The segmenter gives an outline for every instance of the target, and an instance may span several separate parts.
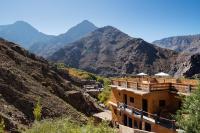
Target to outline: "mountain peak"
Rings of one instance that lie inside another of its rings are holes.
[[[32,27],[29,23],[21,20],[17,21],[12,25],[23,26],[27,26]]]
[[[85,20],[80,23],[69,29],[66,33],[59,35],[61,38],[65,40],[66,43],[70,37],[71,41],[72,40],[71,42],[79,39],[89,33],[97,29],[97,27],[92,23],[87,20]]]
[[[109,26],[105,26],[101,28],[98,29],[105,30],[113,30],[120,31],[120,30],[112,26],[108,25]]]
[[[25,29],[23,30],[28,30],[36,32],[37,32],[39,31],[32,26],[32,25],[27,22],[20,20],[21,21],[17,21],[13,24],[11,24],[12,26],[17,28],[19,30],[18,28]]]
[[[96,29],[93,33],[95,34],[99,34],[100,33],[105,35],[103,36],[108,36],[112,38],[114,37],[115,39],[118,35],[118,37],[121,36],[122,38],[122,36],[126,38],[131,38],[129,35],[116,28],[112,26],[108,26],[110,25],[106,26],[105,26],[101,28]]]
[[[11,24],[5,25],[0,26],[1,30],[0,31],[0,37],[1,37],[12,42],[14,42],[21,45],[23,47],[27,49],[35,42],[39,40],[43,41],[44,40],[48,40],[50,37],[42,33],[41,33],[35,28],[30,24],[24,21],[20,21],[22,20],[18,21],[17,21]]]
[[[93,23],[87,20],[83,20],[80,24],[93,24]]]
[[[28,24],[28,23],[22,20],[19,20],[14,23],[15,24]]]
[[[83,20],[83,21],[76,25],[76,26],[72,27],[72,28],[76,28],[85,27],[95,29],[97,28],[93,23],[87,20]]]

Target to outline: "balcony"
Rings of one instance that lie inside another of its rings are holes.
[[[193,85],[180,83],[176,83],[172,82],[173,83],[168,83],[162,82],[164,83],[154,82],[154,83],[147,81],[141,81],[137,82],[139,81],[122,80],[112,80],[112,85],[110,86],[114,87],[118,87],[125,88],[133,90],[137,90],[145,92],[151,92],[156,91],[169,90],[175,92],[184,93],[182,94],[187,93],[189,93],[196,89],[197,87],[197,85]]]
[[[158,116],[157,114],[152,114],[136,108],[134,107],[129,106],[123,103],[117,103],[117,106],[118,110],[122,111],[129,114],[130,115],[134,115],[134,117],[140,119],[141,121],[145,121],[151,123],[157,124],[166,128],[172,129],[175,130],[176,128],[175,124],[175,120],[172,120]]]

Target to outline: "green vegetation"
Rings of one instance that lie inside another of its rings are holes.
[[[109,78],[101,77],[103,76],[98,76],[94,74],[81,70],[80,70],[73,68],[65,68],[68,70],[69,74],[80,79],[93,80],[95,80],[100,83],[103,84],[104,89],[103,90],[99,95],[98,97],[100,101],[100,102],[105,103],[106,103],[109,98],[111,90],[110,86],[108,86],[112,83],[111,82]]]
[[[56,63],[55,65],[57,69],[64,69],[66,67],[64,63]]]
[[[197,90],[189,96],[185,97],[183,104],[180,110],[177,112],[176,119],[179,127],[186,131],[188,133],[199,133],[200,131],[200,85]]]
[[[111,91],[111,87],[109,86],[111,83],[110,79],[106,78],[101,79],[103,82],[104,88],[102,92],[100,93],[98,97],[101,102],[105,104],[106,104],[106,103],[110,96]]]
[[[1,117],[0,119],[0,133],[4,133],[5,126],[4,121]]]
[[[112,83],[111,82],[109,78],[101,77],[103,76],[98,76],[94,74],[81,70],[80,70],[73,68],[66,68],[69,74],[80,79],[93,80],[95,80],[100,83],[103,84],[104,89],[103,90],[99,95],[98,97],[100,101],[100,102],[105,103],[106,103],[109,98],[111,90],[110,86],[108,86]]]
[[[63,64],[65,63],[57,63],[56,65],[58,69],[65,69],[69,74],[70,75],[77,78],[81,79],[90,80],[95,80],[100,83],[103,84],[104,89],[103,90],[99,95],[98,98],[100,101],[101,102],[106,104],[107,100],[108,100],[110,95],[111,89],[109,85],[111,84],[111,82],[109,78],[101,77],[103,76],[98,76],[92,73],[87,72],[83,70],[67,67]]]
[[[99,124],[95,125],[93,121],[89,121],[87,125],[82,125],[82,126],[74,122],[69,120],[70,119],[59,119],[55,120],[46,120],[38,122],[35,122],[31,129],[26,130],[24,133],[114,133],[116,129],[109,127],[108,123],[104,122],[103,122]]]
[[[81,79],[92,80],[96,80],[97,79],[96,75],[82,70],[73,68],[65,68],[68,72],[69,74],[77,78]]]
[[[41,114],[42,108],[40,103],[40,99],[39,99],[36,104],[33,111],[34,116],[35,120],[36,121],[40,121],[41,119]]]

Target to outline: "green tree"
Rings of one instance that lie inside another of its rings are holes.
[[[200,85],[197,90],[189,96],[185,97],[184,101],[183,99],[183,104],[180,110],[178,111],[177,112],[176,118],[178,126],[184,130],[188,133],[200,133]]]
[[[5,126],[4,121],[1,117],[0,119],[0,133],[4,133]]]
[[[35,106],[33,111],[34,117],[36,121],[40,121],[41,119],[41,117],[42,113],[41,115],[42,108],[40,103],[40,99],[39,98]]]
[[[104,78],[99,76],[97,78],[97,82],[102,83],[100,84],[104,84]]]
[[[66,67],[64,63],[58,63],[56,64],[57,68],[58,69],[64,69]]]
[[[103,79],[104,88],[102,92],[98,95],[98,99],[102,102],[106,104],[106,103],[109,98],[111,91],[111,87],[109,86],[111,83],[110,79],[106,78]]]

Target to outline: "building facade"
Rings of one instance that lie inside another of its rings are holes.
[[[163,78],[141,77],[143,78],[119,79],[113,79],[111,87],[112,88],[111,95],[109,103],[112,113],[112,120],[114,124],[121,124],[133,128],[154,132],[159,133],[176,133],[176,127],[175,122],[172,118],[172,114],[174,114],[180,107],[182,102],[181,100],[181,96],[185,96],[190,95],[191,92],[197,88],[198,80],[188,80],[184,79],[180,80],[172,78]]]

